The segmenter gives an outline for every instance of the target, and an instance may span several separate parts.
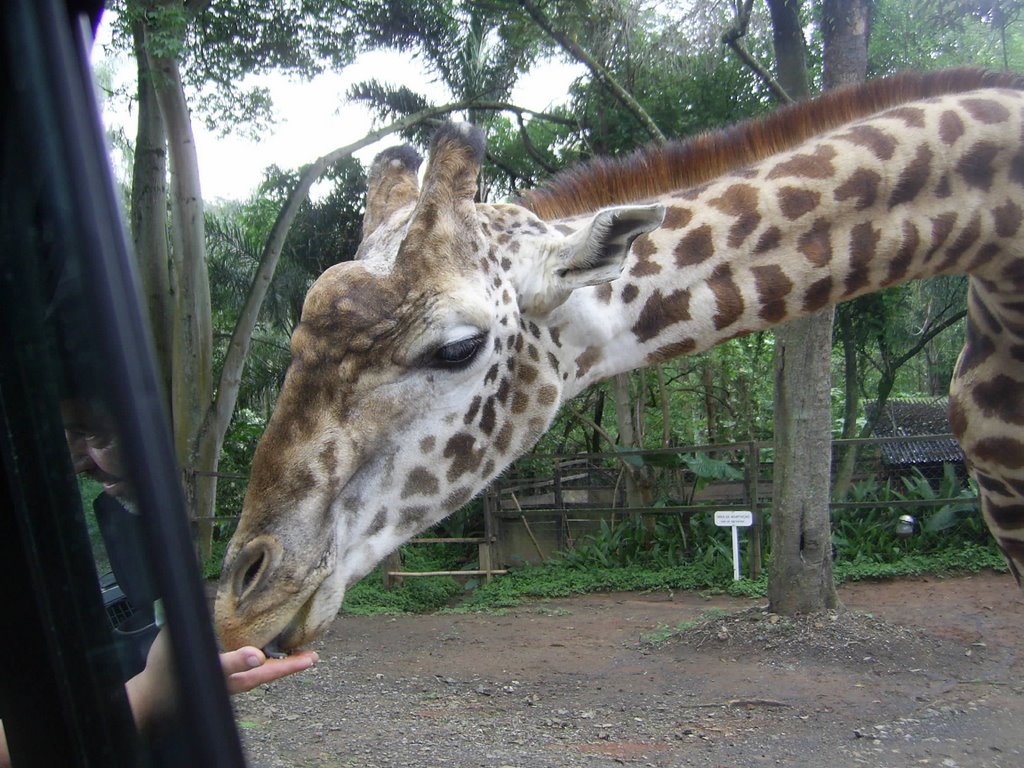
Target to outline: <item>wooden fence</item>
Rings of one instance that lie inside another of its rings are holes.
[[[603,522],[612,524],[625,518],[647,520],[672,514],[684,520],[722,510],[750,510],[754,523],[747,534],[748,574],[757,579],[763,567],[764,512],[772,506],[772,443],[766,440],[740,443],[686,446],[660,449],[573,454],[530,454],[518,460],[510,470],[493,482],[483,496],[482,532],[464,537],[420,537],[408,544],[433,545],[444,543],[477,544],[479,565],[474,570],[414,572],[403,569],[398,552],[389,557],[385,565],[385,583],[389,585],[411,577],[440,576],[485,577],[506,573],[508,567],[542,562],[596,533]],[[833,441],[834,460],[843,449],[856,448],[859,456],[852,481],[890,483],[916,469],[926,476],[940,475],[949,455],[951,435],[914,436]],[[934,506],[964,502],[964,498],[940,498],[917,501],[880,501],[834,502],[831,508],[866,509]],[[627,506],[627,473],[641,474],[645,504]],[[961,463],[956,470],[961,478],[967,476]],[[213,519],[222,522],[231,518],[219,515]],[[931,456],[941,456],[942,461],[930,461]],[[224,475],[237,482],[239,475]]]

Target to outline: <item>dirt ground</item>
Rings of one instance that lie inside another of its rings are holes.
[[[1024,765],[1024,601],[1009,575],[990,574],[848,585],[839,590],[848,611],[793,621],[767,613],[759,602],[693,593],[607,594],[533,602],[500,615],[342,616],[317,648],[322,662],[309,672],[282,680],[234,699],[246,751],[253,768],[350,766],[420,768],[566,768],[628,765],[745,768],[749,766],[915,766],[1019,768]],[[681,623],[710,617],[709,625],[672,634]]]

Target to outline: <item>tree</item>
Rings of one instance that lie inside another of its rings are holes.
[[[216,398],[224,392],[225,377],[214,387],[211,305],[205,250],[205,219],[183,62],[192,66],[194,82],[213,85],[206,99],[210,112],[233,123],[264,118],[269,104],[260,89],[243,91],[236,85],[242,74],[271,67],[284,67],[306,72],[316,71],[326,61],[347,61],[351,51],[332,16],[332,5],[314,0],[293,4],[271,2],[210,4],[207,0],[125,0],[120,10],[122,38],[130,38],[138,66],[140,107],[135,171],[129,216],[150,316],[161,380],[165,383],[177,457],[183,470],[185,495],[191,515],[197,522],[200,555],[209,555],[216,469],[224,430],[208,428],[211,423],[219,424]],[[165,240],[167,201],[164,194],[170,194],[169,251]],[[170,169],[170,186],[164,179]]]
[[[772,565],[769,571],[768,598],[775,612],[793,614],[835,607],[838,603],[831,567],[831,532],[829,508],[831,472],[831,357],[833,312],[830,308],[786,324],[776,333],[775,456],[772,526]],[[867,47],[872,11],[871,0],[823,0],[821,11],[823,46],[823,76],[826,88],[864,80],[867,67]],[[799,4],[796,0],[768,0],[774,26],[779,83],[794,99],[806,98],[810,92]]]

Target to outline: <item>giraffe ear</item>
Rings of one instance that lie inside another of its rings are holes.
[[[399,208],[416,201],[419,193],[417,174],[422,159],[410,144],[384,150],[375,157],[369,173],[366,201],[366,209],[363,222],[363,240],[370,235]]]
[[[609,282],[619,276],[631,245],[638,236],[656,229],[664,221],[665,209],[661,204],[640,206],[625,206],[608,208],[598,212],[590,222],[567,239],[555,267],[554,278],[568,291],[585,286]]]
[[[620,275],[631,245],[637,237],[658,227],[664,219],[665,209],[660,205],[609,207],[599,212],[580,229],[567,237],[546,260],[541,270],[532,269],[523,274],[518,290],[518,303],[523,313],[537,315],[546,314],[566,300],[572,291],[582,287],[610,282]]]

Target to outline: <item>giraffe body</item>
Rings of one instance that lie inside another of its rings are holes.
[[[273,417],[257,451],[240,525],[229,549],[216,607],[218,628],[226,645],[278,643],[286,649],[308,642],[333,620],[347,584],[364,574],[392,549],[460,507],[535,443],[568,397],[612,374],[690,353],[901,281],[951,273],[970,273],[968,335],[951,390],[951,421],[981,487],[983,513],[1018,578],[1024,561],[1024,292],[1024,84],[1011,77],[961,71],[873,84],[836,94],[731,132],[583,170],[525,205],[473,204],[483,146],[479,133],[456,125],[441,130],[433,145],[421,193],[414,184],[417,161],[406,149],[382,154],[371,171],[363,242],[354,262],[332,266],[310,290],[293,342],[293,361]]]

